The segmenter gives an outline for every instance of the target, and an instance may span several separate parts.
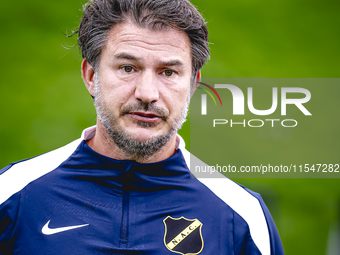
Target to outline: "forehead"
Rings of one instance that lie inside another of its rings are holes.
[[[191,64],[191,44],[186,32],[176,30],[171,28],[167,28],[159,31],[155,31],[145,28],[141,28],[129,22],[126,23],[118,24],[113,27],[109,33],[106,44],[102,52],[108,54],[118,54],[122,52],[128,51],[137,55],[150,55],[157,56],[161,58],[177,57],[182,58],[183,62],[189,61]]]

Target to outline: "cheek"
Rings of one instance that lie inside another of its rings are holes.
[[[187,90],[179,90],[175,92],[177,93],[171,93],[171,95],[169,98],[168,103],[170,104],[169,108],[171,114],[172,111],[173,113],[175,112],[177,113],[182,111],[185,106],[186,106],[189,93],[189,90],[185,89]]]
[[[134,92],[133,88],[131,86],[127,86],[121,85],[123,86],[109,86],[105,88],[105,91],[103,91],[104,97],[106,102],[110,105],[117,107],[119,107],[129,102],[133,96]]]

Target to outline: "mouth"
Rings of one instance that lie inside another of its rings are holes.
[[[159,116],[153,113],[143,112],[130,112],[129,114],[132,118],[136,120],[145,122],[154,123],[159,122],[162,118]]]

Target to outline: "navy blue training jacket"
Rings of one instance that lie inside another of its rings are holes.
[[[84,131],[81,138],[61,148],[31,159],[12,164],[0,171],[0,254],[40,255],[62,255],[131,254],[166,255],[177,254],[227,255],[250,254],[278,255],[283,254],[282,246],[277,230],[268,210],[260,196],[233,182],[227,178],[192,178],[189,168],[190,153],[185,150],[183,140],[174,156],[160,162],[149,164],[140,164],[133,161],[112,159],[99,154],[92,150],[85,141],[94,135],[96,129],[92,127]]]

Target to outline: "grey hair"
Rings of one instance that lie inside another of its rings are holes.
[[[73,35],[78,34],[78,44],[82,53],[82,57],[87,60],[94,69],[97,70],[100,58],[101,51],[106,44],[109,33],[114,25],[130,21],[142,28],[147,28],[154,31],[159,31],[163,29],[172,28],[180,31],[184,31],[188,36],[191,43],[192,67],[193,78],[203,66],[209,58],[208,31],[204,19],[194,6],[187,0],[91,0],[83,6],[84,14],[81,20],[78,30],[73,33]]]

